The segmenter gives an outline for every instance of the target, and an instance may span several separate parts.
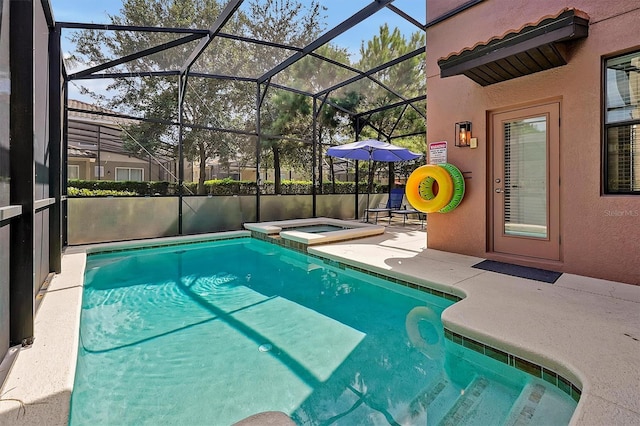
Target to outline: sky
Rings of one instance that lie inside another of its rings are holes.
[[[54,16],[57,21],[74,22],[88,22],[103,23],[108,22],[107,18],[107,14],[114,14],[118,12],[122,4],[122,0],[105,0],[97,1],[75,0],[50,0],[54,11]],[[328,19],[329,25],[335,25],[346,17],[372,2],[372,0],[321,0],[321,4],[327,8],[329,13]],[[424,23],[426,19],[426,0],[395,0],[392,4]],[[306,0],[301,0],[304,2],[309,2]],[[398,22],[403,21],[399,18]],[[248,4],[248,0],[244,1]]]
[[[108,14],[118,14],[122,4],[122,0],[105,0],[97,1],[75,0],[51,0],[55,21],[91,23],[109,23]],[[380,25],[386,22],[391,27],[397,26],[407,34],[416,30],[417,28],[390,10],[383,10],[358,26],[356,31],[350,31],[337,39],[340,45],[359,48],[362,39],[369,39],[376,34]],[[326,7],[326,21],[330,29],[370,3],[373,0],[321,0],[322,6]],[[392,4],[424,24],[426,20],[426,0],[395,0]],[[243,6],[249,3],[249,1],[245,0]],[[309,0],[302,0],[304,4]]]
[[[50,0],[53,10],[54,19],[59,22],[102,23],[110,23],[108,16],[118,14],[122,4],[122,0],[101,0],[97,1],[77,0]],[[362,42],[370,39],[377,34],[380,26],[387,22],[390,28],[398,27],[406,37],[419,29],[394,12],[385,8],[360,24],[334,39],[333,43],[341,47],[346,47],[351,54],[352,61],[356,61]],[[325,9],[327,29],[332,28],[372,2],[374,0],[320,0],[321,4]],[[392,4],[423,24],[426,22],[426,0],[395,0]],[[70,88],[70,96],[74,99],[90,101],[88,97],[78,94],[72,84]],[[93,80],[82,83],[97,90],[99,85],[106,86],[109,82]],[[74,48],[63,33],[62,48],[65,53]],[[250,0],[246,0],[240,8],[245,8]],[[307,4],[310,0],[300,0]]]

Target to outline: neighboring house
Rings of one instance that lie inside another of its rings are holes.
[[[113,114],[114,112],[82,101],[68,100],[68,179],[130,181],[177,181],[177,162],[164,157],[136,156],[124,150],[122,140],[123,126],[135,124],[135,120],[119,118],[87,112],[80,112],[79,110]],[[255,166],[242,166],[236,161],[232,161],[228,167],[221,165],[216,157],[207,161],[205,180],[229,178],[250,181],[255,180],[256,175]],[[198,162],[185,161],[185,182],[198,182],[199,170]],[[283,173],[282,179],[305,179],[301,175],[288,171]],[[274,173],[273,169],[269,169],[262,175],[265,180],[273,179]]]
[[[466,196],[458,208],[449,213],[428,215],[428,248],[636,284],[640,284],[640,87],[640,10],[637,0],[606,2],[598,0],[487,0],[455,13],[467,0],[428,0],[428,23],[445,16],[445,20],[428,27],[427,81],[429,104],[427,115],[427,142],[448,141],[448,160],[466,173]],[[470,122],[474,147],[454,147],[455,123]]]
[[[76,111],[84,110],[108,113],[114,112],[87,103],[75,100],[68,100],[68,166],[67,171],[69,179],[100,180],[131,181],[175,181],[176,171],[176,163],[166,158],[154,158],[149,155],[142,157],[132,155],[124,150],[122,139],[122,126],[133,124],[133,120],[114,118],[108,116]],[[188,177],[190,171],[188,166],[185,173]]]

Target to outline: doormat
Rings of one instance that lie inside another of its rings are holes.
[[[472,266],[474,268],[524,278],[554,284],[563,273],[541,269],[522,266],[489,260],[485,260]]]

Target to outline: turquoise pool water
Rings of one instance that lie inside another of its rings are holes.
[[[519,424],[544,425],[567,424],[577,403],[554,386],[444,339],[439,314],[453,302],[426,293],[363,274],[329,265],[320,260],[254,239],[240,239],[88,256],[82,307],[79,351],[69,425],[228,425],[261,411],[283,411],[301,425],[378,425],[449,424],[480,425]]]
[[[343,227],[334,225],[324,224],[319,225],[300,226],[292,227],[286,227],[281,230],[284,231],[295,231],[309,233],[324,233],[343,230],[348,228]]]

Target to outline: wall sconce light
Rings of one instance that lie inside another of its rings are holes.
[[[468,121],[461,122],[455,123],[455,146],[460,147],[470,147],[470,140],[472,136],[471,129],[471,123],[472,122]]]

